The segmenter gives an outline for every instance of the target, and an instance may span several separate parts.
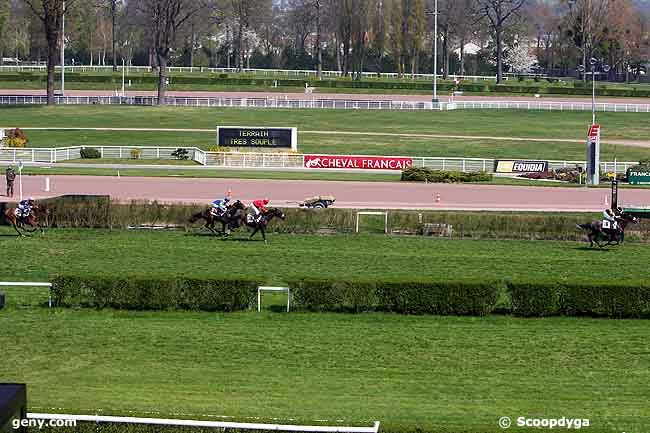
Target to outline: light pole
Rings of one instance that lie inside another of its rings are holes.
[[[61,95],[64,96],[65,88],[65,74],[64,70],[65,66],[64,61],[65,39],[65,0],[63,3],[62,28],[61,43]]]
[[[122,95],[120,96],[125,97],[125,60],[126,59],[122,58]]]
[[[434,0],[434,12],[428,12],[427,15],[433,15],[434,17],[433,49],[433,87],[432,104],[432,108],[435,108],[439,101],[437,94],[437,52],[438,12],[438,0]]]
[[[592,78],[592,122],[589,131],[587,142],[587,168],[586,172],[587,180],[586,185],[599,186],[600,174],[600,125],[596,125],[596,105],[595,82],[595,75],[599,65],[605,73],[609,72],[610,66],[601,62],[597,59],[592,57],[589,62]],[[586,65],[582,65],[577,69],[586,75]]]

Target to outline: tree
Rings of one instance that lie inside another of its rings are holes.
[[[515,73],[529,73],[533,67],[538,63],[537,57],[530,52],[530,48],[523,44],[516,44],[508,50],[506,58],[507,63]]]
[[[504,32],[511,24],[518,11],[525,5],[527,0],[476,0],[478,8],[482,17],[487,20],[491,28],[496,45],[497,69],[497,84],[501,84],[503,77],[503,46]]]
[[[55,103],[54,94],[55,72],[55,68],[58,58],[58,48],[61,37],[63,17],[66,10],[72,6],[74,0],[24,0],[43,24],[47,43],[47,104],[51,105]]]
[[[207,7],[207,2],[203,0],[138,0],[137,5],[138,12],[142,15],[153,39],[153,49],[156,59],[159,73],[158,86],[158,105],[164,105],[168,79],[167,66],[178,31],[190,18],[201,10]]]
[[[595,51],[599,44],[605,39],[608,32],[607,18],[610,0],[563,0],[569,7],[569,12],[567,15],[568,27],[567,36],[573,39],[575,45],[582,54],[582,60],[581,64],[588,70],[588,59],[595,55]],[[586,81],[586,73],[582,77]]]
[[[2,59],[5,49],[6,49],[5,42],[7,38],[5,34],[7,30],[9,22],[9,11],[10,9],[9,0],[0,0],[0,66],[2,63]]]

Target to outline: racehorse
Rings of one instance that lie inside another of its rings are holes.
[[[30,233],[40,229],[41,233],[44,233],[43,227],[39,224],[38,217],[42,215],[45,216],[49,215],[48,209],[43,205],[33,205],[29,214],[25,217],[17,217],[17,208],[13,207],[7,208],[4,213],[5,217],[11,224],[20,236],[25,236],[20,230]],[[33,228],[30,230],[24,228],[25,224]]]
[[[275,216],[283,220],[285,219],[285,215],[280,209],[276,208],[270,208],[266,213],[262,214],[258,221],[253,214],[242,215],[242,222],[249,227],[254,229],[253,230],[248,239],[252,239],[255,234],[259,231],[262,234],[264,242],[267,243],[265,232],[268,224]]]
[[[618,225],[618,229],[612,234],[604,232],[602,228],[602,221],[599,220],[584,224],[575,224],[580,229],[586,231],[591,246],[592,248],[595,242],[600,248],[613,244],[618,245],[624,242],[625,230],[629,223],[637,224],[639,222],[637,218],[632,215],[623,212],[616,218]],[[608,241],[603,245],[600,241]]]
[[[218,220],[222,225],[221,235],[229,235],[230,231],[240,226],[241,222],[241,212],[246,206],[239,200],[237,200],[227,209],[225,213],[221,215],[217,215],[213,212],[213,208],[209,207],[200,212],[195,214],[190,218],[189,222],[193,223],[203,218],[206,222],[205,227],[216,235],[215,224]]]

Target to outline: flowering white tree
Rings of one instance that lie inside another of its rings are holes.
[[[519,73],[529,73],[533,67],[538,64],[538,59],[525,44],[516,44],[507,51],[506,56],[506,62],[511,68],[512,72]]]

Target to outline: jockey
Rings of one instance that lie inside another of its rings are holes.
[[[213,211],[216,211],[217,215],[222,215],[227,211],[229,204],[230,200],[230,196],[227,196],[222,199],[218,199],[213,201],[212,203],[212,207]]]
[[[26,217],[30,214],[32,207],[34,204],[34,198],[30,197],[21,201],[20,201],[17,208],[18,208],[21,217]]]
[[[607,208],[603,213],[603,232],[609,234],[611,238],[616,232],[618,228],[618,224],[617,222],[616,215],[612,209]]]
[[[265,199],[260,200],[256,200],[251,203],[249,207],[249,208],[252,212],[251,213],[255,215],[258,221],[260,220],[261,214],[263,214],[267,212],[267,210],[266,206],[269,202],[270,201],[268,197],[263,198]]]

